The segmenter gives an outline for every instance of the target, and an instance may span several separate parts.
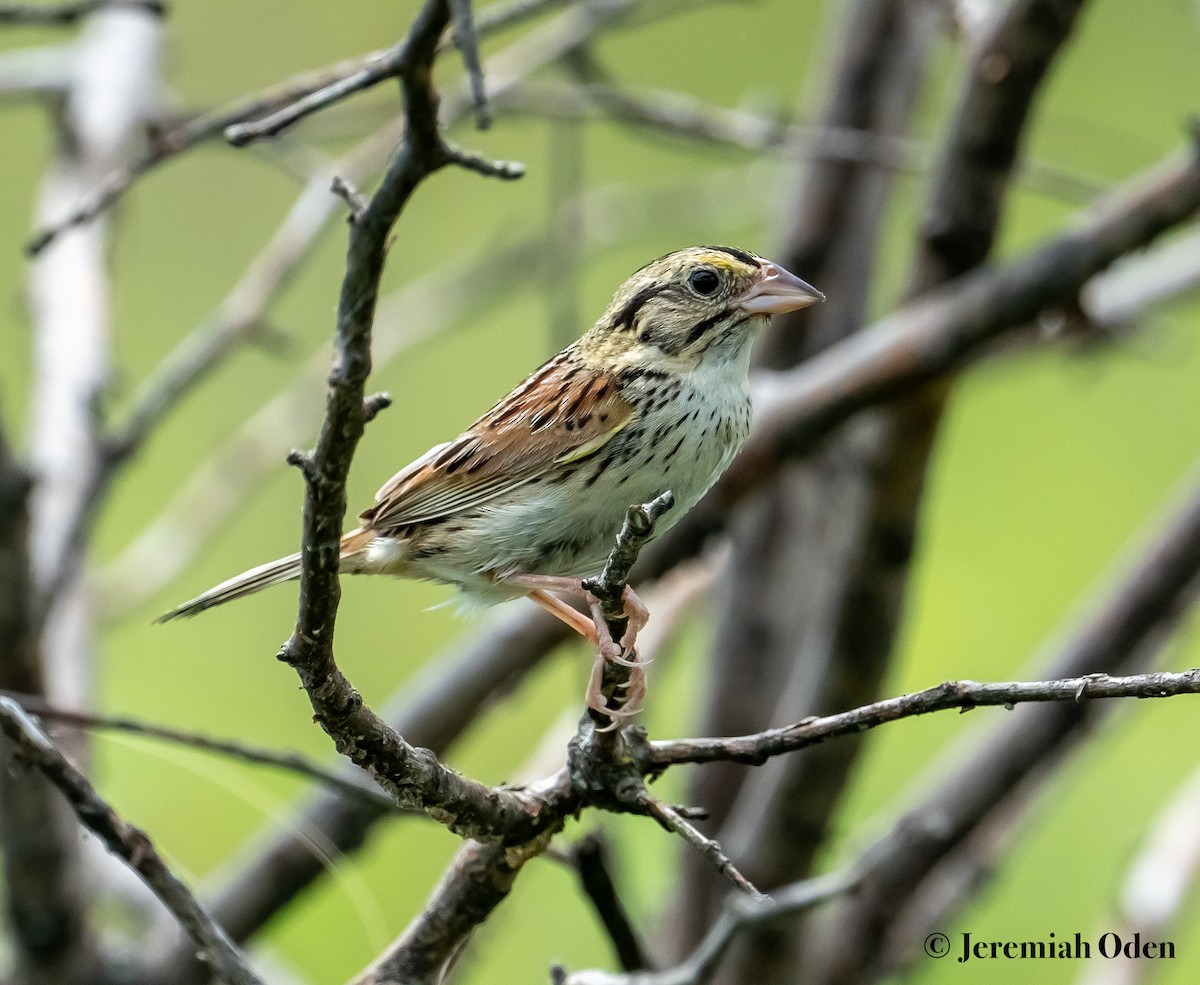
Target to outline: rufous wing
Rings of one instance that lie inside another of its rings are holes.
[[[496,498],[561,466],[594,455],[634,418],[634,407],[620,395],[614,376],[585,366],[567,350],[537,371],[454,440],[435,447],[391,478],[377,493],[375,504],[359,516],[367,528],[377,531],[394,529],[446,517]]]

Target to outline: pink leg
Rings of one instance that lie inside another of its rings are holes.
[[[539,589],[535,589],[529,592],[529,598],[545,610],[578,632],[593,644],[597,644],[596,628],[588,617],[550,593]]]
[[[607,625],[599,607],[598,600],[583,588],[580,580],[559,576],[537,575],[515,575],[508,577],[505,581],[529,590],[533,600],[574,628],[592,642],[604,645],[611,644],[607,649],[617,657],[621,656],[607,629]],[[649,618],[649,611],[630,586],[625,586],[623,599],[627,628],[620,641],[620,648],[625,651],[633,650],[639,632],[646,624]],[[573,618],[579,613],[569,607],[553,608],[545,601],[549,593],[557,593],[581,600],[587,605],[592,613],[595,633],[585,632]],[[573,615],[567,616],[564,610],[569,610]]]
[[[636,658],[636,637],[649,618],[649,612],[633,590],[626,585],[623,600],[627,628],[619,643],[613,640],[598,599],[582,587],[581,581],[565,577],[534,575],[516,575],[505,580],[528,590],[532,600],[581,634],[597,648],[597,659],[590,678],[586,701],[588,707],[612,718],[611,728],[616,728],[623,719],[631,717],[639,710],[646,689],[644,663]],[[630,669],[624,707],[620,709],[609,708],[601,690],[605,662],[617,663]],[[588,605],[592,616],[592,621],[551,593],[558,593],[580,599]]]

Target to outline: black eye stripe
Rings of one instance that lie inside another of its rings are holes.
[[[702,336],[716,325],[720,323],[728,317],[728,312],[722,311],[707,318],[699,322],[691,329],[686,338],[684,343],[685,347],[690,345],[699,340]]]
[[[651,285],[640,290],[621,310],[616,316],[613,328],[620,329],[633,330],[634,322],[639,311],[648,301],[669,289],[669,285]]]

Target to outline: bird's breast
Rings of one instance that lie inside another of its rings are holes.
[[[598,574],[611,550],[629,505],[648,502],[666,490],[672,490],[676,504],[659,522],[656,533],[662,533],[685,514],[723,472],[748,436],[752,414],[748,386],[722,378],[656,377],[648,374],[623,393],[637,409],[631,422],[590,456],[560,465],[483,504],[463,511],[447,522],[415,535],[401,547],[405,572],[456,584],[481,598],[503,594],[503,577],[519,573],[546,574],[575,577]]]

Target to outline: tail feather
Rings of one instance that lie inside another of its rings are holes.
[[[297,553],[253,568],[225,581],[157,618],[155,623],[162,623],[176,619],[194,616],[208,609],[258,592],[269,587],[299,578],[301,570],[301,555]],[[359,529],[346,534],[342,539],[342,557],[344,562],[366,546],[374,537],[373,533]]]
[[[205,610],[257,592],[270,586],[298,578],[300,574],[300,554],[293,555],[258,566],[225,581],[159,617],[155,622],[161,623],[180,618],[193,616]]]

